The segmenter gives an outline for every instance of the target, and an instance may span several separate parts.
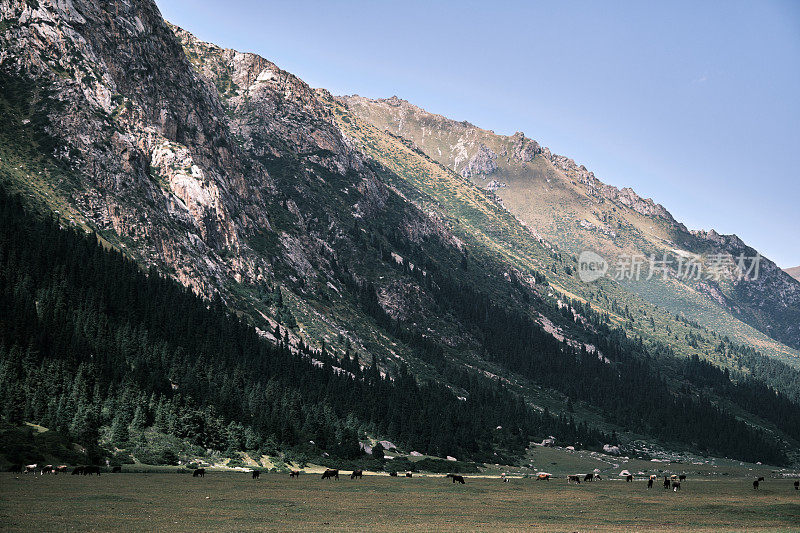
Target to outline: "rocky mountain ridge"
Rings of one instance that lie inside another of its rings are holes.
[[[586,249],[598,251],[613,262],[619,257],[671,256],[673,264],[678,264],[678,257],[715,257],[721,254],[728,258],[724,279],[705,280],[701,283],[687,283],[686,289],[779,340],[798,348],[800,343],[800,286],[767,258],[759,257],[761,267],[759,280],[745,281],[734,260],[744,254],[749,258],[757,256],[757,251],[747,246],[736,235],[724,236],[714,231],[690,231],[661,205],[641,197],[628,187],[620,189],[603,183],[590,171],[570,158],[556,154],[519,132],[506,136],[429,112],[397,97],[373,100],[355,95],[343,97],[339,100],[361,118],[408,140],[430,157],[495,194],[499,204],[534,229],[546,240],[558,245],[576,256]],[[663,305],[665,289],[670,292],[667,299],[676,312],[687,307],[685,290],[650,286],[634,288],[657,305]],[[673,268],[672,277],[678,280],[680,273]]]

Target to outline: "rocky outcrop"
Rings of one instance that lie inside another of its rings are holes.
[[[536,141],[526,138],[522,132],[517,132],[509,138],[511,145],[511,155],[517,160],[523,162],[528,162],[533,161],[534,157],[542,153],[542,149]]]
[[[480,144],[474,154],[459,172],[463,176],[468,178],[477,175],[485,177],[494,172],[497,168],[496,158],[497,154],[483,144]]]

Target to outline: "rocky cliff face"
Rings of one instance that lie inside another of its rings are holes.
[[[32,86],[48,87],[49,98],[30,103],[46,116],[43,126],[45,133],[60,141],[51,156],[82,176],[84,186],[74,191],[70,199],[98,230],[110,230],[130,244],[145,261],[173,269],[180,280],[201,293],[212,294],[228,275],[239,277],[253,273],[243,262],[223,263],[216,254],[225,249],[239,250],[241,244],[238,226],[246,224],[243,216],[231,213],[233,195],[259,196],[247,186],[237,148],[224,124],[222,106],[207,84],[195,74],[155,6],[148,2],[112,2],[108,5],[78,0],[54,2],[4,1],[0,13],[9,26],[1,35],[0,67],[7,75],[28,80]]]
[[[321,99],[330,98],[261,56],[218,48],[164,22],[154,3],[144,0],[31,2],[22,0],[1,3],[0,74],[26,90],[18,94],[3,93],[3,98],[36,120],[23,119],[18,126],[53,144],[45,158],[66,175],[45,184],[55,192],[40,195],[48,206],[65,205],[107,240],[147,266],[155,266],[206,297],[220,296],[236,309],[248,313],[269,335],[278,321],[292,325],[291,312],[303,311],[305,332],[296,329],[290,334],[316,343],[349,329],[353,346],[362,348],[377,335],[341,282],[374,283],[378,295],[419,291],[415,279],[379,279],[374,270],[382,266],[360,241],[387,226],[412,242],[438,242],[449,248],[457,245],[445,226],[403,201],[382,182],[341,134]],[[389,312],[405,316],[420,305],[386,305]],[[372,346],[377,354],[393,351],[387,342]],[[328,312],[331,297],[340,300],[336,316]],[[31,183],[25,179],[14,186],[31,191]],[[285,286],[286,303],[273,295]]]

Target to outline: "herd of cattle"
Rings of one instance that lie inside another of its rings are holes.
[[[55,475],[59,473],[70,473],[71,468],[71,475],[95,475],[100,476],[101,472],[100,466],[91,465],[71,467],[66,465],[61,465],[55,466],[50,464],[41,466],[37,464],[31,464],[27,465],[13,465],[9,472],[30,474],[28,473],[50,474]],[[121,467],[117,466],[111,469],[111,473],[116,473],[121,472]]]
[[[71,475],[101,475],[101,468],[95,465],[79,466],[72,467],[71,471],[69,465],[46,465],[30,464],[28,465],[15,465],[11,467],[10,472],[29,474],[54,475],[61,473],[71,473]],[[663,483],[663,489],[681,490],[681,483],[686,481],[686,474],[664,476]],[[575,474],[567,476],[567,483],[579,484],[583,482],[599,481],[603,479],[597,472],[587,474]],[[321,479],[334,479],[339,480],[339,470],[327,468],[322,474]],[[466,484],[465,479],[462,475],[448,474],[444,478],[451,478],[453,483]],[[192,477],[205,477],[206,469],[202,467],[192,470]],[[363,470],[355,470],[350,473],[350,479],[362,479],[364,475]],[[542,481],[549,481],[553,476],[547,473],[538,473],[536,479]],[[654,474],[647,479],[647,489],[652,489],[658,476]],[[761,483],[765,481],[765,477],[758,477],[753,483],[753,489],[758,490]],[[290,478],[296,478],[300,476],[300,470],[290,470]],[[260,470],[252,470],[252,479],[260,479]],[[623,476],[627,482],[634,482],[634,475],[628,474]],[[110,469],[111,473],[121,473],[121,466],[115,466]],[[794,490],[800,490],[800,480],[796,480],[793,484]],[[505,473],[500,476],[503,482],[509,481]],[[406,472],[405,477],[409,478],[413,477],[412,472]],[[388,474],[393,477],[397,477],[398,473],[394,471]]]

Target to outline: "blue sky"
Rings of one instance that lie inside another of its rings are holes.
[[[800,1],[722,2],[557,2],[291,1],[270,3],[253,1],[156,0],[166,19],[217,45],[260,54],[316,87],[324,87],[336,94],[359,94],[375,98],[395,95],[437,113],[506,134],[522,131],[542,144],[585,165],[606,183],[632,188],[662,204],[691,229],[701,228],[736,234],[783,267],[800,265]]]

